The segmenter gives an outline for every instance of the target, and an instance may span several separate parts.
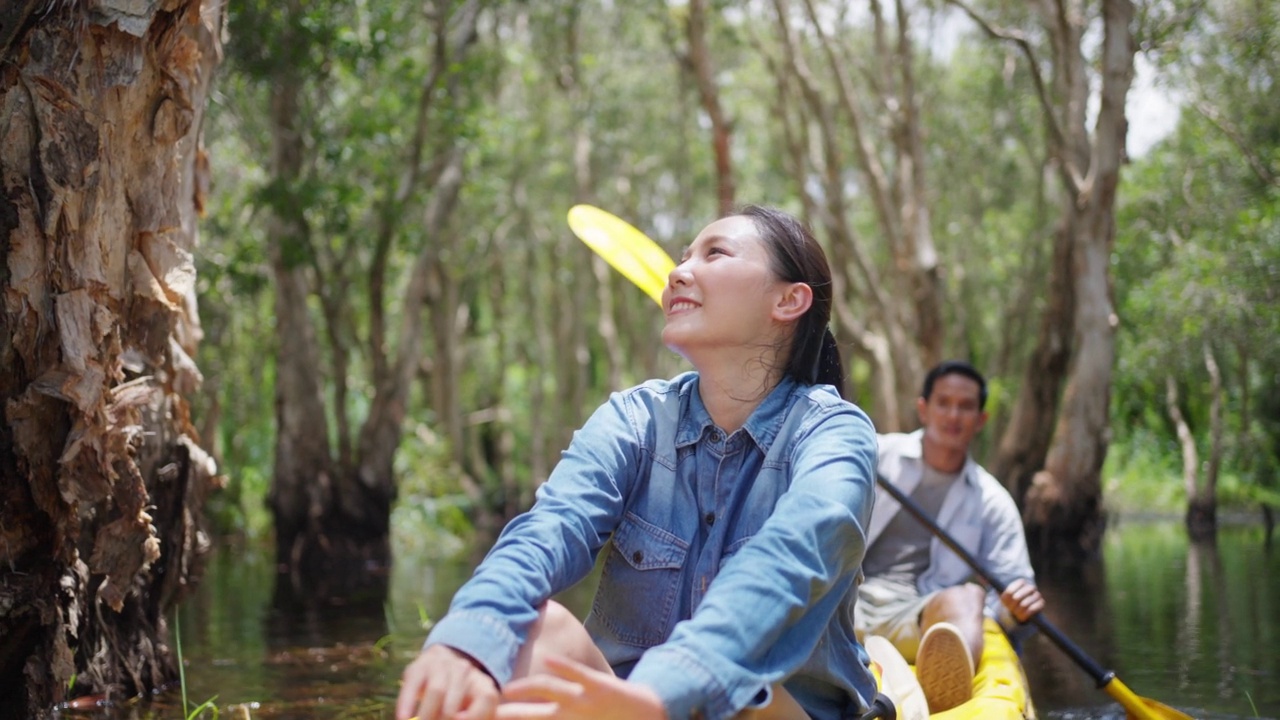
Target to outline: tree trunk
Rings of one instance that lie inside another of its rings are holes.
[[[1198,469],[1200,464],[1198,451],[1193,433],[1181,410],[1179,394],[1176,381],[1172,375],[1166,375],[1166,401],[1168,414],[1173,423],[1181,451],[1182,458],[1184,490],[1190,502],[1194,504],[1199,494]]]
[[[272,82],[273,176],[279,189],[272,208],[272,263],[277,285],[277,319],[280,343],[277,364],[277,455],[270,500],[277,532],[277,561],[296,595],[301,599],[385,593],[384,570],[390,560],[389,533],[391,507],[396,494],[393,460],[401,439],[411,389],[423,356],[424,319],[438,248],[430,245],[415,260],[402,298],[398,332],[389,339],[384,312],[388,264],[394,237],[410,212],[419,208],[412,200],[426,182],[433,183],[421,227],[429,243],[437,242],[455,205],[462,180],[462,155],[448,136],[432,136],[437,121],[434,100],[459,93],[460,79],[447,68],[462,61],[476,37],[477,1],[471,0],[449,12],[434,13],[432,63],[417,96],[417,115],[401,172],[366,221],[374,230],[372,263],[369,269],[370,333],[368,353],[374,391],[353,447],[348,436],[347,410],[340,402],[330,409],[324,405],[321,355],[307,299],[319,293],[331,339],[335,371],[345,367],[337,324],[347,320],[339,309],[343,299],[332,294],[342,283],[325,286],[323,277],[312,282],[305,271],[318,265],[301,204],[290,192],[303,178],[305,139],[301,123],[305,83],[323,82],[323,78],[303,78],[292,62],[295,22],[286,22]],[[328,412],[338,419],[340,462],[332,456]],[[305,10],[299,0],[292,0],[285,10],[298,19]],[[342,380],[336,380],[338,401],[343,398]]]
[[[834,282],[838,288],[850,288],[858,297],[859,313],[839,302],[834,309],[837,322],[852,336],[859,352],[872,366],[873,402],[870,409],[882,431],[908,430],[916,426],[914,407],[926,366],[941,356],[941,290],[937,255],[930,228],[923,140],[908,13],[904,5],[898,4],[897,43],[879,48],[891,57],[898,72],[885,74],[867,90],[854,85],[854,77],[875,72],[838,53],[840,42],[832,37],[813,0],[804,0],[806,17],[835,85],[829,97],[806,62],[805,36],[791,28],[792,13],[787,0],[774,0],[782,58],[767,61],[778,78],[781,96],[794,80],[807,115],[796,124],[812,122],[818,135],[812,158],[805,159],[797,150],[806,146],[790,128],[785,105],[782,112],[795,177],[807,208],[812,208],[828,232]],[[884,268],[874,262],[875,254],[854,232],[847,188],[851,171],[857,171],[860,188],[865,188],[875,220],[893,256]],[[878,1],[871,4],[877,42],[882,41],[887,27]],[[855,163],[845,162],[842,150],[852,146]],[[823,188],[815,194],[811,178],[820,176]],[[877,108],[882,117],[870,117],[864,104]]]
[[[300,201],[292,194],[302,179],[304,140],[299,124],[303,80],[290,63],[278,62],[270,89],[271,171],[277,190],[272,198],[267,224],[270,264],[275,286],[274,305],[276,322],[275,393],[276,432],[273,475],[268,501],[274,519],[277,567],[293,571],[295,583],[302,579],[298,572],[306,559],[316,563],[324,553],[321,540],[328,508],[332,503],[335,470],[329,442],[329,427],[323,397],[320,351],[308,305],[311,284],[308,278],[309,231]],[[294,39],[288,30],[280,41],[286,57]],[[301,11],[297,0],[293,0],[286,11],[295,16]]]
[[[735,183],[731,153],[732,124],[726,116],[720,101],[707,41],[707,15],[706,0],[690,0],[686,30],[688,44],[687,65],[695,80],[703,110],[710,119],[717,186],[718,210],[721,215],[728,215],[735,208]]]
[[[898,24],[898,39],[896,65],[901,77],[900,98],[901,111],[895,133],[898,150],[900,208],[902,236],[898,248],[898,263],[910,288],[914,306],[915,343],[922,370],[933,367],[942,360],[944,332],[941,308],[944,301],[942,290],[938,256],[932,233],[929,209],[931,200],[928,193],[926,155],[923,126],[914,70],[915,57],[909,25],[910,15],[902,0],[897,0],[895,13]],[[918,382],[923,378],[918,375],[911,379]]]
[[[1190,538],[1198,542],[1210,540],[1216,537],[1216,488],[1223,455],[1222,385],[1221,372],[1210,346],[1206,341],[1203,356],[1206,369],[1210,378],[1210,451],[1204,486],[1195,493],[1188,492],[1188,506],[1185,522]]]
[[[208,179],[200,134],[209,83],[221,54],[223,6],[204,8],[194,0],[147,4],[99,2],[92,13],[77,3],[12,3],[0,16],[0,244],[3,311],[0,315],[0,498],[5,515],[0,540],[0,716],[45,718],[72,693],[116,700],[150,692],[177,676],[165,616],[199,578],[207,539],[202,531],[204,499],[219,480],[191,422],[187,400],[202,380],[192,358],[200,339],[192,252]]]
[[[1071,240],[1075,234],[1064,224],[1071,221],[1068,217],[1054,234],[1053,254],[1047,291],[1047,304],[1041,318],[1036,345],[1024,372],[1020,391],[990,467],[992,474],[1001,480],[1016,498],[1022,499],[1030,487],[1033,477],[1043,465],[1052,437],[1054,422],[1058,413],[1062,383],[1070,360],[1072,319],[1074,311],[1074,290],[1072,285]]]
[[[1097,554],[1105,522],[1100,475],[1109,439],[1109,404],[1114,355],[1116,317],[1113,309],[1110,264],[1115,228],[1114,207],[1126,137],[1125,99],[1132,80],[1136,45],[1131,29],[1135,9],[1129,0],[1103,0],[1102,11],[1103,28],[1100,105],[1091,144],[1083,126],[1083,108],[1069,106],[1063,116],[1076,125],[1068,130],[1065,151],[1059,157],[1069,192],[1064,211],[1076,219],[1067,226],[1073,229],[1074,351],[1057,424],[1043,473],[1038,474],[1026,497],[1024,518],[1028,535],[1039,547],[1064,551],[1069,557],[1078,558]],[[1070,38],[1076,43],[1070,54],[1076,61],[1067,71],[1082,78],[1086,68],[1079,48],[1083,40],[1084,14],[1074,12],[1050,13],[1051,27],[1060,43]],[[1087,157],[1087,173],[1081,173],[1079,161]]]

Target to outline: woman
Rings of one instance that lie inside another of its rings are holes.
[[[840,398],[844,370],[828,324],[832,303],[830,271],[821,248],[799,222],[782,212],[753,206],[706,226],[671,273],[663,295],[665,344],[690,362],[696,371],[615,393],[580,429],[528,512],[512,521],[428,637],[424,650],[404,671],[396,717],[443,718],[838,718],[863,707],[875,692],[863,649],[854,638],[852,611],[872,501],[876,450],[873,426],[861,410]],[[598,551],[611,540],[598,591],[585,625],[548,598],[588,575]]]

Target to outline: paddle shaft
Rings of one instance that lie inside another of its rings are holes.
[[[1000,594],[1005,591],[1007,584],[994,577],[963,547],[948,534],[931,518],[923,510],[912,498],[881,476],[877,475],[877,481],[900,505],[927,528],[944,544],[954,552],[977,574]],[[1103,668],[1070,640],[1054,625],[1040,613],[1036,613],[1028,621],[1034,624],[1060,648],[1069,655],[1097,682],[1099,687],[1103,687],[1114,678],[1114,673]]]

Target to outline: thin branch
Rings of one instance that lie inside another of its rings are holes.
[[[1192,106],[1207,120],[1230,140],[1242,154],[1256,176],[1265,183],[1273,187],[1280,187],[1280,179],[1257,154],[1252,151],[1248,143],[1239,130],[1214,106],[1202,99],[1197,99]]]
[[[374,378],[382,378],[389,372],[384,295],[389,255],[404,205],[419,186],[423,178],[443,171],[442,158],[437,156],[429,166],[424,166],[422,159],[429,134],[432,105],[440,84],[450,66],[460,61],[476,38],[476,25],[479,8],[478,0],[470,0],[453,14],[454,28],[450,33],[449,24],[451,18],[442,13],[434,19],[436,40],[432,53],[433,61],[431,71],[425,79],[419,91],[415,124],[401,178],[395,193],[384,197],[374,210],[376,217],[364,225],[376,227],[373,259],[369,274],[370,342]]]
[[[823,28],[812,0],[804,0],[805,9],[818,37],[819,44],[835,77],[838,97],[848,119],[854,141],[853,146],[866,176],[867,184],[877,211],[877,216],[888,240],[896,246],[901,242],[903,234],[893,207],[899,205],[891,196],[891,182],[877,154],[874,146],[864,129],[868,124],[855,100],[856,93],[840,59],[835,52],[832,41]],[[792,48],[789,52],[798,53],[799,48]]]
[[[964,0],[947,0],[947,2],[961,9],[990,37],[1013,43],[1026,58],[1038,99],[1044,112],[1046,124],[1056,146],[1065,150],[1067,146],[1065,135],[1058,121],[1033,49],[1029,40],[1025,34],[1018,30],[1000,27],[992,24],[979,14]],[[1081,182],[1077,171],[1072,163],[1068,174],[1074,186],[1071,190],[1074,196],[1079,194]],[[1064,152],[1060,153],[1062,163],[1071,163]]]

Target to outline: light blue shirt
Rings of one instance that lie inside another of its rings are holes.
[[[613,395],[577,433],[529,511],[512,521],[428,637],[427,644],[443,643],[473,656],[502,684],[511,678],[516,657],[542,602],[589,574],[598,552],[611,540],[599,587],[586,627],[617,672],[656,691],[672,720],[694,717],[720,719],[769,702],[771,685],[786,678],[785,687],[813,717],[833,720],[864,705],[876,693],[864,650],[856,640],[851,618],[873,499],[876,442],[871,420],[828,386],[804,386],[785,379],[759,404],[742,429],[727,437],[712,421],[699,396],[697,373],[686,373],[668,381],[656,380]]]
[[[936,523],[966,550],[995,578],[1007,584],[1019,578],[1034,582],[1034,573],[1030,561],[1020,514],[1013,499],[1002,484],[968,456],[959,478],[952,484],[936,516]],[[879,435],[878,472],[909,496],[921,481],[924,465],[922,444],[923,430],[907,434]],[[972,569],[936,537],[931,540],[928,568],[916,579],[917,590],[922,595],[963,583],[975,575]],[[870,523],[867,544],[874,543],[902,507],[885,491],[877,486],[877,512]],[[1000,601],[994,590],[988,590],[985,611],[1009,631],[1018,624]]]

